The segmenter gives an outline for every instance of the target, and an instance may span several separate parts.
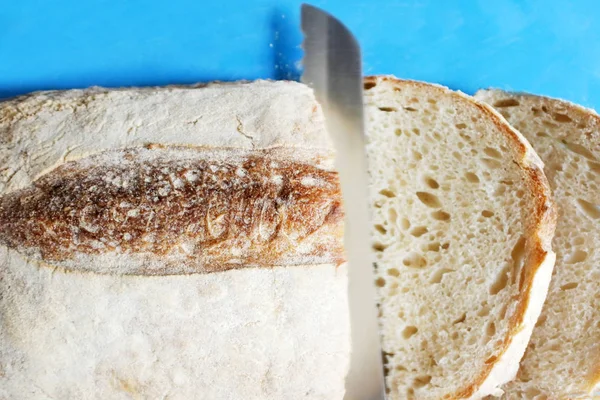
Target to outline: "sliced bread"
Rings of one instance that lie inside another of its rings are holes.
[[[545,306],[534,331],[516,380],[505,386],[507,399],[561,399],[600,398],[600,254],[597,249],[600,244],[600,117],[594,112],[564,101],[531,95],[507,93],[499,90],[478,91],[476,97],[494,106],[516,128],[527,138],[545,163],[545,168],[559,211],[558,223],[553,246],[557,254],[557,261]]]
[[[375,253],[380,319],[389,399],[474,399],[499,392],[499,387],[514,377],[546,295],[555,257],[550,246],[555,224],[555,211],[541,161],[524,138],[491,108],[465,95],[439,86],[387,77],[370,77],[364,81],[373,214],[373,248]]]

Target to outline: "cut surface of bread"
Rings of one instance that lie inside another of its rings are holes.
[[[516,380],[505,386],[505,399],[531,399],[539,400],[600,398],[600,254],[598,250],[600,243],[600,118],[595,112],[564,101],[532,95],[511,93],[498,90],[482,90],[475,97],[495,107],[517,129],[527,138],[545,163],[545,171],[553,191],[558,208],[558,222],[553,247],[558,255],[547,299],[523,360]]]
[[[489,107],[467,96],[439,86],[387,77],[370,77],[365,80],[366,118],[373,218],[373,247],[375,254],[382,341],[390,399],[441,399],[476,398],[499,393],[499,386],[513,378],[545,298],[554,261],[550,245],[555,223],[555,210],[540,160],[526,141]]]
[[[343,260],[341,199],[323,115],[310,89],[298,83],[257,81],[252,83],[215,84],[199,87],[94,89],[36,93],[0,103],[0,400],[96,399],[107,400],[154,399],[190,400],[342,399],[349,360],[350,334],[347,295],[347,273]]]

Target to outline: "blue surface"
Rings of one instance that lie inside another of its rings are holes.
[[[205,2],[198,0],[143,1],[65,0],[0,0],[0,98],[41,89],[83,87],[94,85],[112,86],[187,83],[217,79],[226,80],[265,78],[295,78],[299,74],[294,64],[300,57],[299,2],[288,0],[234,0]],[[481,87],[491,86],[562,97],[600,110],[600,1],[526,0],[457,0],[369,1],[331,0],[313,2],[336,15],[355,32],[364,50],[365,74],[394,74],[401,77],[437,82],[470,93]]]

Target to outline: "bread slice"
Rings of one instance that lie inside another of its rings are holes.
[[[491,108],[465,95],[439,86],[387,77],[370,77],[365,80],[367,130],[374,220],[373,247],[375,251],[380,319],[390,399],[439,399],[476,398],[500,393],[498,387],[513,378],[545,298],[555,257],[550,246],[555,224],[555,210],[539,158],[524,138]]]
[[[342,399],[349,361],[350,333],[347,296],[347,277],[342,250],[343,222],[339,187],[322,112],[310,89],[298,83],[257,81],[252,83],[216,84],[200,87],[101,89],[37,93],[0,103],[0,396],[1,400],[106,399],[236,400],[241,399]]]
[[[516,380],[505,387],[507,399],[580,399],[600,398],[600,254],[598,250],[600,243],[600,118],[595,112],[561,100],[524,94],[509,93],[498,90],[485,90],[477,93],[475,97],[492,105],[516,128],[527,138],[545,163],[545,171],[553,191],[559,211],[558,223],[553,246],[557,254],[557,261],[545,306],[534,331]]]

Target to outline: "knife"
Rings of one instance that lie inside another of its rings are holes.
[[[313,88],[317,101],[321,104],[326,121],[326,126],[336,150],[336,168],[339,172],[345,212],[345,234],[344,243],[349,262],[348,279],[351,337],[350,369],[346,379],[346,391],[345,400],[381,400],[385,398],[382,357],[378,327],[373,266],[370,245],[370,221],[368,203],[368,185],[363,116],[363,84],[361,51],[356,39],[342,23],[327,13],[311,5],[303,4],[301,10],[301,23],[304,36],[304,72],[301,80]]]

